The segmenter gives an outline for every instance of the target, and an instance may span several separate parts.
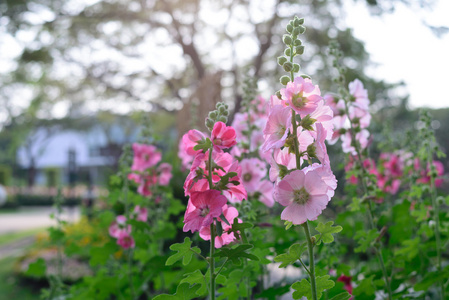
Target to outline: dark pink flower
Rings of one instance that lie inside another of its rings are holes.
[[[135,242],[133,238],[130,234],[130,233],[122,231],[119,235],[117,240],[117,244],[121,246],[124,249],[134,248],[135,246]]]
[[[139,221],[146,222],[148,218],[148,212],[147,208],[136,205],[133,211],[136,217],[136,220]]]
[[[118,215],[120,216],[117,216],[115,221],[113,221],[109,227],[109,235],[112,237],[117,238],[121,235],[119,234],[124,231],[130,233],[131,231],[131,227],[130,225],[126,225],[126,217],[122,215]]]
[[[344,289],[349,293],[352,295],[353,290],[351,282],[352,278],[351,276],[342,275],[336,280],[344,283]],[[353,297],[352,296],[349,300],[353,299]]]
[[[227,201],[226,197],[222,195],[219,191],[215,190],[205,190],[207,191],[196,192],[192,192],[189,200],[190,204],[189,204],[185,214],[184,221],[185,225],[184,226],[183,231],[186,232],[190,230],[192,233],[201,229],[201,227],[208,226],[213,222],[213,218],[217,218],[221,215],[223,206],[225,205]]]
[[[238,217],[238,213],[237,209],[231,206],[225,205],[223,207],[223,214],[230,225],[227,225],[224,221],[219,218],[217,219],[221,224],[223,231],[222,235],[217,235],[215,238],[215,248],[220,248],[224,245],[226,245],[234,241],[235,237],[233,232],[229,233],[227,232],[232,226],[234,219]],[[207,241],[211,239],[210,226],[205,226],[200,229],[199,234],[201,238]]]
[[[237,143],[236,140],[236,134],[235,129],[231,126],[226,126],[226,124],[222,122],[218,122],[216,123],[215,123],[214,127],[211,133],[211,140],[213,144],[216,151],[220,151],[223,149],[229,148],[233,146]]]

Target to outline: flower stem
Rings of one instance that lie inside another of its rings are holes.
[[[210,226],[211,235],[210,244],[210,298],[211,300],[215,300],[215,275],[216,277],[215,270],[215,262],[214,258],[215,244],[215,226],[213,222]]]
[[[430,190],[431,198],[435,221],[434,232],[436,240],[437,265],[437,270],[441,273],[441,240],[439,228],[439,208],[438,204],[436,200],[436,194],[435,179],[433,175],[433,163],[432,161],[430,143],[427,150],[429,154],[427,158],[427,163],[429,167],[430,175]],[[441,290],[441,299],[446,299],[445,294],[444,279],[440,279],[439,283]]]
[[[313,300],[317,300],[316,281],[315,272],[314,259],[313,248],[313,244],[310,233],[308,224],[308,220],[306,222],[302,224],[304,231],[306,235],[308,247],[309,257],[309,275],[311,283],[312,297]]]

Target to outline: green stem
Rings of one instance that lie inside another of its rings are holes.
[[[215,227],[213,222],[210,226],[211,235],[210,246],[210,298],[211,300],[215,300],[215,276],[216,278],[215,269],[215,262],[214,258],[215,244]]]
[[[306,235],[308,247],[309,257],[309,266],[310,270],[309,271],[309,275],[311,283],[312,297],[313,300],[317,300],[316,281],[315,272],[314,259],[313,248],[314,246],[311,237],[308,224],[308,220],[306,222],[302,224],[304,231]]]
[[[427,163],[429,167],[430,173],[430,192],[435,221],[434,232],[436,240],[437,264],[437,270],[441,273],[441,240],[439,228],[439,206],[436,200],[436,192],[435,179],[433,175],[433,164],[431,154],[430,144],[428,147],[428,156]],[[439,282],[441,290],[441,299],[446,299],[445,294],[444,279],[441,279]]]

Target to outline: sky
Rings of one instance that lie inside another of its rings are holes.
[[[403,81],[407,84],[406,91],[410,95],[409,102],[410,108],[424,107],[437,108],[449,108],[449,94],[446,89],[449,82],[449,32],[439,38],[425,25],[449,27],[449,0],[437,0],[431,9],[416,7],[408,7],[397,1],[395,13],[385,14],[380,17],[371,15],[364,1],[355,2],[351,0],[345,2],[347,14],[345,23],[354,30],[354,36],[363,41],[372,61],[376,65],[369,69],[368,74],[380,79],[384,79],[388,82],[396,82]]]

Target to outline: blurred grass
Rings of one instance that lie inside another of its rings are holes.
[[[37,233],[44,232],[46,228],[38,228],[36,229],[32,229],[30,230],[7,233],[0,235],[0,247],[1,247],[19,240],[28,237],[36,235]]]
[[[13,274],[13,268],[16,260],[9,258],[4,259],[0,260],[0,299],[32,300],[36,300],[40,298],[39,291],[34,291],[28,287],[20,285],[19,279]]]

